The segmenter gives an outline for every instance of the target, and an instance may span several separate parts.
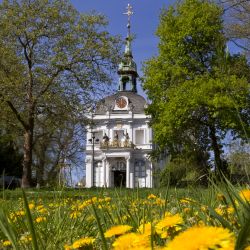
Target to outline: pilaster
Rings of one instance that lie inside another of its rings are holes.
[[[106,158],[103,158],[102,161],[103,175],[103,186],[106,187],[107,187],[106,178]]]
[[[133,162],[130,166],[130,188],[134,188],[135,182],[134,177],[135,173],[134,175],[135,169],[134,170],[134,165]],[[130,162],[131,164],[131,161]]]
[[[130,188],[130,157],[127,157],[126,160],[126,188]]]
[[[88,158],[86,160],[86,187],[89,188],[93,187],[93,175],[92,160]]]

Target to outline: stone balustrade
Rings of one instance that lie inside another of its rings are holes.
[[[130,141],[128,140],[122,141],[118,140],[114,140],[112,141],[108,141],[104,142],[106,141],[100,143],[100,147],[101,149],[116,148],[134,148],[134,144]]]

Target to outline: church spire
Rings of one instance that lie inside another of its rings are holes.
[[[133,11],[132,7],[129,3],[127,7],[127,12],[123,13],[123,14],[128,16],[128,22],[127,26],[128,30],[128,33],[127,37],[130,37],[131,31],[131,16],[134,14]]]
[[[131,40],[132,42],[131,33],[131,17],[133,14],[132,6],[129,3],[127,7],[127,12],[123,13],[124,14],[128,16],[128,20],[127,27],[128,30],[126,40],[125,50],[122,61],[119,65],[118,73],[120,77],[119,78],[119,91],[128,91],[137,92],[136,83],[136,79],[138,76],[136,63],[133,60],[132,51]],[[129,86],[126,85],[131,85]]]
[[[132,56],[131,39],[131,18],[134,13],[133,12],[132,7],[129,3],[127,7],[127,12],[123,13],[123,14],[128,16],[128,20],[127,27],[128,30],[126,40],[125,53],[126,55],[130,55]]]

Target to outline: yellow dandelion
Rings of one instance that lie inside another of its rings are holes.
[[[73,211],[70,215],[71,220],[72,219],[75,219],[81,216],[81,212],[77,211]]]
[[[120,235],[124,234],[132,229],[132,227],[128,225],[116,225],[118,226],[114,226],[109,229],[105,232],[105,237],[108,238],[118,235]]]
[[[105,202],[110,202],[111,201],[111,197],[105,197],[104,201],[105,199]]]
[[[31,242],[32,240],[32,238],[29,234],[25,234],[21,236],[20,240],[22,243],[27,244]]]
[[[226,214],[226,209],[228,208],[224,205],[221,205],[221,204],[216,208],[215,209],[216,213],[222,216]]]
[[[118,250],[133,249],[134,245],[133,247],[133,241],[135,240],[136,236],[136,234],[134,233],[130,233],[119,237],[119,238],[116,239],[112,246],[114,247],[114,250]]]
[[[93,244],[95,240],[94,238],[90,237],[86,237],[82,238],[78,240],[77,240],[74,242],[73,243],[71,247],[71,249],[78,249],[82,247],[87,246],[93,245]]]
[[[78,208],[80,210],[82,210],[89,205],[85,204],[87,203],[83,203],[79,205]]]
[[[26,213],[22,210],[18,211],[14,214],[17,216],[24,216],[25,214]]]
[[[146,250],[147,249],[151,249],[150,246],[150,237],[148,236],[134,233],[130,233],[121,236],[116,239],[112,246],[114,247],[114,250],[127,250],[138,249],[136,250],[142,249]]]
[[[182,217],[178,214],[174,215],[168,215],[157,223],[155,227],[158,234],[163,234],[164,232],[165,231],[170,228],[175,228],[177,232],[180,229],[179,225],[183,223],[183,221]]]
[[[190,198],[182,198],[181,200],[180,198],[180,202],[183,204],[189,204],[193,202],[196,202]]]
[[[40,223],[46,221],[46,217],[38,217],[34,220],[38,223]]]
[[[227,209],[227,213],[229,214],[233,214],[235,211],[233,207],[231,206],[230,205]]]
[[[3,241],[2,245],[5,247],[11,246],[11,242],[8,240],[4,240],[6,241]]]
[[[155,203],[157,205],[161,206],[165,205],[165,200],[158,198],[156,198]]]
[[[37,212],[38,211],[44,208],[44,206],[42,205],[38,205],[36,208]]]
[[[202,206],[201,207],[201,211],[206,212],[208,211],[208,207],[204,205]]]
[[[243,250],[250,250],[250,245],[248,246]]]
[[[93,202],[94,203],[98,202],[98,198],[96,197],[91,197],[93,198],[89,201],[92,203]]]
[[[33,210],[35,208],[35,204],[33,203],[31,203],[28,205],[30,210]]]
[[[244,200],[250,202],[250,189],[245,189],[247,190],[242,190],[240,193],[240,197]]]
[[[64,250],[71,250],[73,248],[71,246],[66,244],[65,246],[64,244]]]
[[[167,245],[166,250],[183,250],[183,246],[187,250],[207,250],[211,249],[230,250],[234,250],[234,242],[235,240],[233,234],[227,229],[219,227],[214,227],[210,226],[204,227],[199,227],[195,226],[195,227],[190,228],[185,231],[177,236]]]
[[[187,213],[191,212],[191,208],[187,207],[186,207],[183,209],[184,213]]]
[[[41,209],[38,211],[40,214],[48,214],[48,210],[45,208]]]
[[[47,214],[48,212],[49,211],[45,208],[44,207],[43,205],[40,205],[36,207],[36,209],[39,213],[43,214]]]
[[[147,199],[156,199],[157,197],[153,194],[149,194],[151,195],[148,195]]]
[[[138,231],[142,234],[149,236],[152,234],[152,229],[151,231],[152,227],[151,223],[145,223],[147,224],[143,224],[139,226]]]

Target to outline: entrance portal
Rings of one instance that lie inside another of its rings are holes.
[[[114,187],[126,187],[126,163],[124,159],[125,158],[117,158],[119,157],[112,159],[111,166],[111,186]]]
[[[124,171],[115,170],[114,173],[114,187],[126,187],[126,172]]]

